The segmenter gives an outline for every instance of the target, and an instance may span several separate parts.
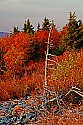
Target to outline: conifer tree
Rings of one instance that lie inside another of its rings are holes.
[[[48,18],[47,20],[46,16],[43,21],[42,28],[44,30],[49,30],[50,24],[50,22]]]
[[[38,23],[37,27],[37,31],[41,30],[40,29],[40,24]]]
[[[81,20],[76,20],[76,16],[74,11],[73,15],[70,11],[69,23],[68,24],[67,33],[63,40],[65,46],[67,50],[72,51],[70,50],[75,50],[80,48],[83,47],[83,25]]]
[[[23,29],[25,33],[33,33],[34,35],[34,28],[32,24],[31,24],[29,19],[26,21],[25,21]]]
[[[20,32],[18,29],[19,28],[14,26],[13,29],[13,34],[16,34]]]

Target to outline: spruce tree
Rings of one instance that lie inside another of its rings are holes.
[[[81,20],[76,20],[76,16],[74,11],[73,15],[70,11],[70,16],[67,30],[67,33],[63,40],[65,46],[67,50],[72,51],[70,50],[75,50],[80,48],[83,47],[83,25]]]
[[[14,25],[13,30],[13,34],[16,34],[20,32],[17,26],[16,28]]]
[[[42,28],[44,30],[49,30],[50,24],[50,22],[48,18],[47,20],[46,16],[43,21]]]
[[[31,24],[29,19],[26,21],[25,21],[23,29],[25,33],[29,33],[30,35],[30,33],[34,34],[34,28],[32,24]]]
[[[37,27],[37,31],[41,30],[40,29],[40,24],[38,23]]]

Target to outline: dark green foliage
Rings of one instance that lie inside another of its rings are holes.
[[[31,60],[38,61],[43,58],[45,58],[45,54],[46,53],[42,52],[41,48],[42,48],[39,44],[37,40],[36,41],[31,43],[29,49],[28,54],[30,58],[28,59]],[[41,54],[40,52],[41,50]]]
[[[37,31],[41,30],[40,29],[40,24],[38,23],[37,27]]]
[[[63,43],[66,49],[70,51],[72,50],[81,49],[79,48],[83,47],[83,25],[81,20],[76,20],[76,16],[74,11],[73,15],[70,11],[70,16],[68,25],[67,34],[64,38],[63,41]]]
[[[23,29],[25,33],[31,34],[30,33],[34,34],[34,28],[32,24],[30,23],[29,19],[26,21],[25,21]]]
[[[46,16],[43,21],[42,28],[44,30],[49,30],[50,26],[50,22],[48,18],[47,20]]]
[[[37,61],[39,60],[39,56],[38,52],[40,47],[37,42],[37,40],[34,44],[33,42],[32,45],[31,44],[33,51],[31,53],[31,59]]]
[[[65,47],[62,45],[55,48],[56,49],[51,49],[50,52],[52,55],[57,55],[58,56],[62,55],[65,50]]]
[[[18,29],[19,28],[14,26],[13,29],[13,34],[16,34],[20,32]]]

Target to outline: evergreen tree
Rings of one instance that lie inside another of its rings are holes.
[[[37,31],[41,30],[40,29],[40,24],[38,23],[37,27]]]
[[[26,34],[27,32],[27,25],[25,20],[23,29]]]
[[[43,21],[42,28],[44,30],[49,30],[50,24],[50,22],[48,18],[47,20],[46,16]]]
[[[80,48],[83,47],[83,25],[81,20],[78,20],[77,22],[75,12],[72,14],[70,11],[70,16],[68,26],[67,33],[63,40],[65,46],[67,50],[72,51],[70,50],[75,50]]]
[[[32,24],[31,24],[29,19],[26,21],[25,21],[23,29],[25,33],[30,33],[34,34],[34,28]]]
[[[16,34],[20,32],[18,29],[19,28],[14,26],[13,29],[13,34]]]

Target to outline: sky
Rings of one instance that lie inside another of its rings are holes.
[[[12,31],[14,26],[18,26],[18,27],[20,31],[23,27],[23,23],[24,25],[25,20],[29,19],[31,23],[34,27],[36,29],[38,23],[40,23],[40,26],[42,26],[43,18],[44,20],[45,16],[50,20],[54,20],[54,22],[57,28],[60,29],[68,23],[69,14],[70,10],[72,13],[75,12],[78,20],[83,20],[83,0],[0,0],[0,32],[8,32]]]

